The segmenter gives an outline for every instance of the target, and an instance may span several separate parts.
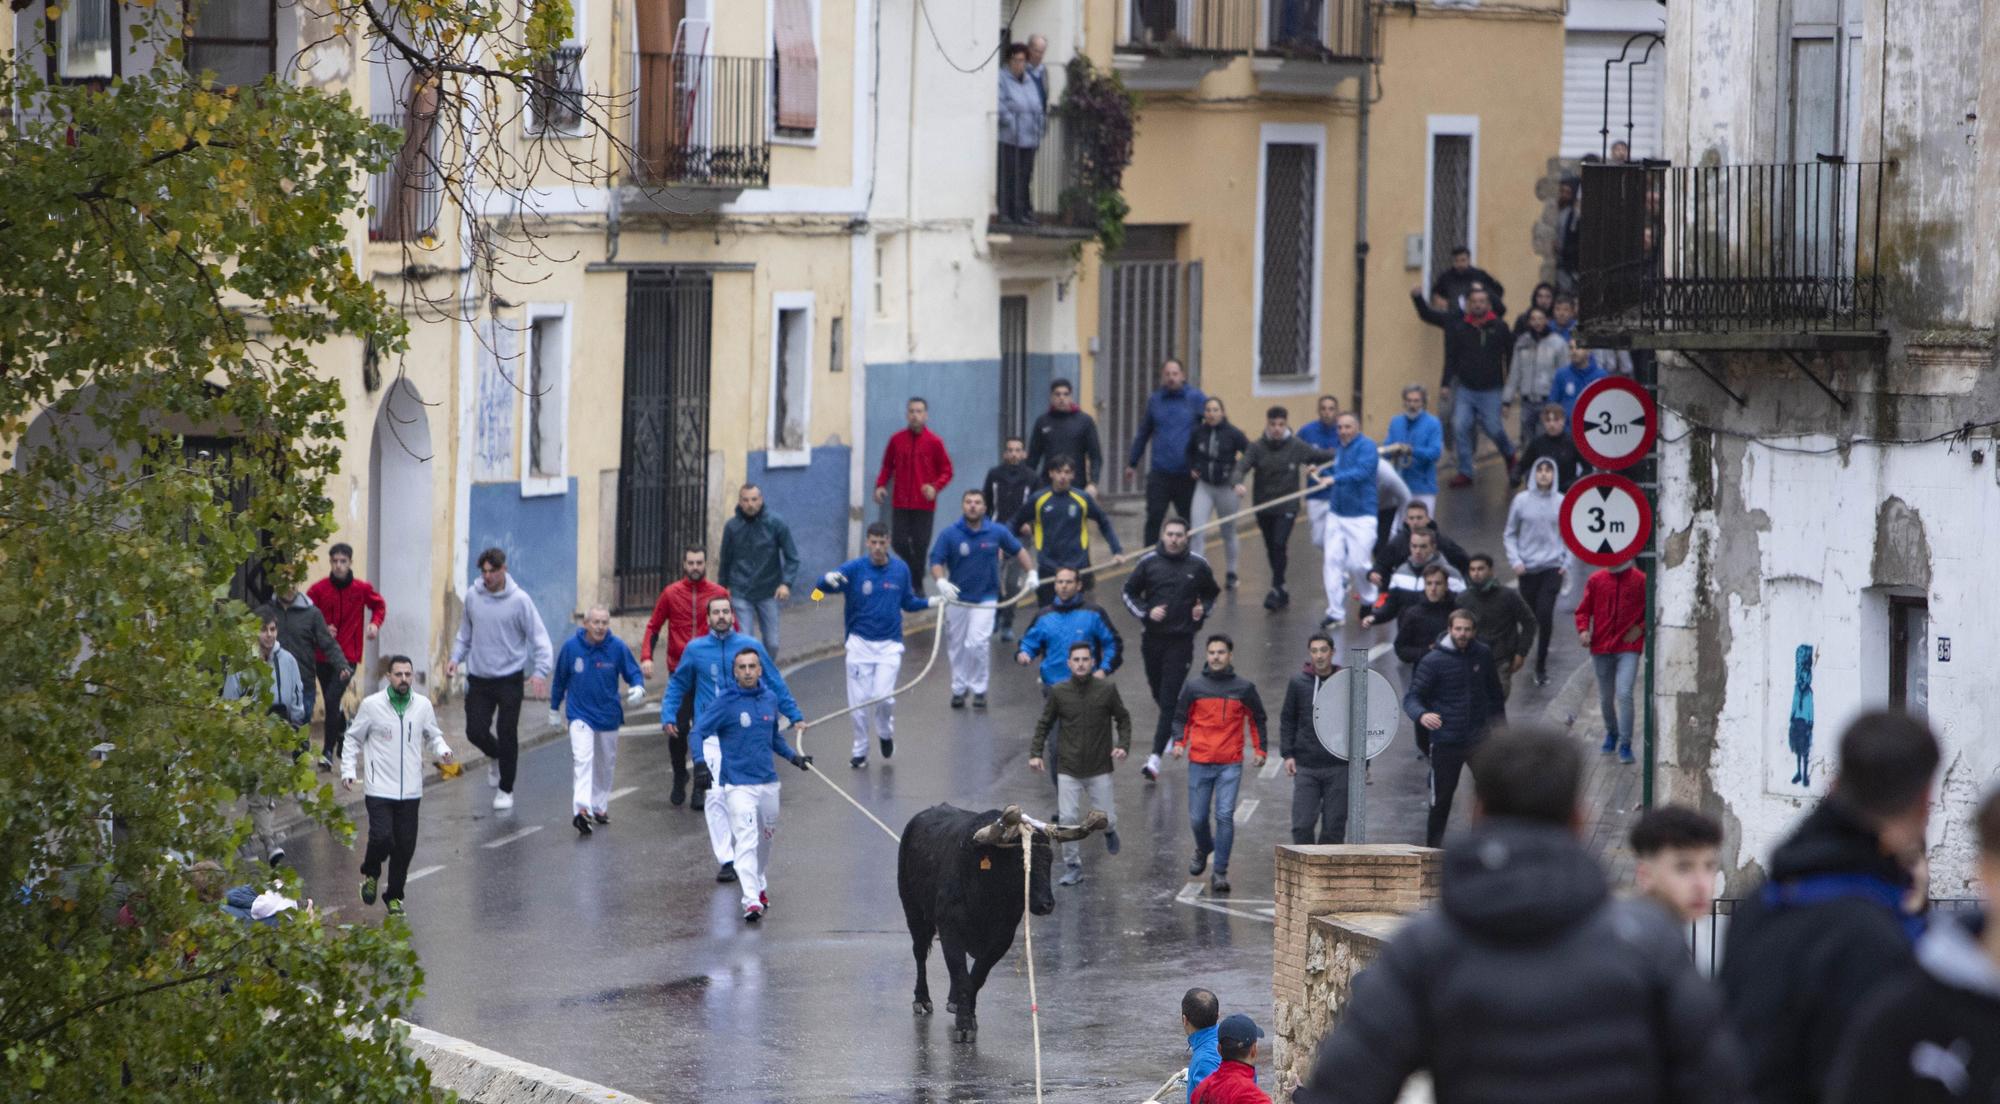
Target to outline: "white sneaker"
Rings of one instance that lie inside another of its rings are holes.
[[[487,769],[487,781],[489,786],[497,789],[500,784],[500,770],[496,762],[489,761]]]
[[[493,800],[493,808],[497,810],[511,810],[514,805],[513,795],[505,791],[496,791]]]

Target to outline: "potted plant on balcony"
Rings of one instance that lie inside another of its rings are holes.
[[[1098,70],[1086,56],[1077,55],[1068,62],[1066,88],[1059,109],[1065,124],[1064,154],[1074,167],[1061,198],[1064,221],[1070,225],[1095,229],[1097,242],[1107,251],[1114,250],[1123,242],[1125,217],[1130,210],[1121,192],[1122,175],[1131,160],[1139,103],[1115,73]]]

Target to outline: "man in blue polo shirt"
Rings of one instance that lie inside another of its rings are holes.
[[[1333,497],[1324,527],[1323,560],[1323,583],[1326,593],[1326,610],[1321,628],[1337,626],[1345,620],[1345,604],[1351,586],[1364,609],[1374,603],[1377,589],[1368,576],[1377,530],[1377,471],[1379,460],[1375,444],[1360,433],[1358,416],[1350,412],[1337,417],[1336,459],[1317,474],[1331,477]]]
[[[1003,553],[1016,559],[1030,580],[1029,587],[1037,586],[1033,560],[1011,532],[986,520],[986,501],[981,489],[970,489],[962,497],[962,516],[938,536],[930,551],[929,564],[939,592],[954,603],[977,603],[981,605],[953,604],[944,609],[942,629],[952,676],[951,708],[963,708],[970,693],[974,709],[986,709],[990,667],[990,643],[996,610],[989,605],[1000,599],[1000,557]]]
[[[1295,432],[1296,438],[1309,447],[1334,452],[1338,451],[1339,444],[1337,423],[1340,410],[1340,403],[1333,395],[1321,395],[1317,401],[1316,419],[1299,427]],[[1305,497],[1309,538],[1316,547],[1324,547],[1327,519],[1330,515],[1334,490],[1329,483]]]
[[[869,742],[869,721],[873,718],[884,760],[891,758],[894,751],[893,692],[904,652],[902,613],[942,604],[942,595],[926,600],[914,582],[904,561],[891,557],[889,528],[879,522],[870,525],[866,534],[866,554],[822,575],[821,591],[847,594],[844,611],[847,695],[854,731],[850,768],[859,769],[866,765]]]

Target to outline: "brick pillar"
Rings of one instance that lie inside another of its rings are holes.
[[[1309,920],[1312,916],[1334,913],[1407,913],[1426,907],[1438,894],[1441,850],[1405,844],[1365,844],[1361,845],[1279,845],[1276,849],[1275,885],[1274,1011],[1279,1033],[1283,1033],[1305,995]]]

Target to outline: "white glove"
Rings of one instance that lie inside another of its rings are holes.
[[[844,586],[847,581],[846,577],[838,571],[829,571],[823,577],[823,584],[830,588],[836,588]]]
[[[1023,589],[1030,591],[1038,589],[1040,582],[1038,569],[1032,569],[1028,571],[1023,584]]]
[[[960,600],[960,589],[947,578],[940,578],[935,580],[938,592],[947,599],[955,602]]]
[[[930,608],[937,608],[943,606],[947,600],[945,596],[941,595],[933,595],[927,599],[927,603]]]
[[[625,694],[626,702],[634,704],[638,703],[644,698],[645,688],[643,685],[630,685]]]
[[[565,720],[561,713],[557,711],[551,710],[548,714],[548,722],[552,727],[561,728],[565,727]]]

